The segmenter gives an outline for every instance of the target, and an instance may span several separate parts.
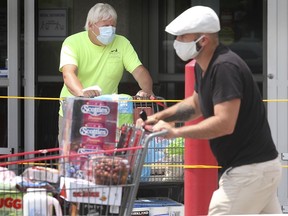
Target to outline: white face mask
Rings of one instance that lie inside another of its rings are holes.
[[[188,42],[181,42],[177,40],[175,40],[173,45],[176,52],[179,57],[180,58],[184,61],[186,61],[194,58],[198,55],[201,50],[201,49],[197,51],[197,48],[196,43],[200,41],[204,36],[203,34],[202,36],[197,39],[196,41]]]
[[[96,36],[97,40],[101,42],[102,44],[107,45],[109,44],[114,40],[115,36],[116,28],[112,26],[101,26],[103,27],[99,27],[99,35]],[[96,35],[94,32],[93,33]]]

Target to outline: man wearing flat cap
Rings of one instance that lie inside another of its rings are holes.
[[[166,28],[167,32],[176,36],[174,43],[174,48],[178,56],[184,61],[195,59],[197,63],[195,69],[195,87],[193,95],[174,105],[162,111],[149,116],[145,122],[139,119],[137,124],[151,129],[155,131],[168,130],[166,138],[185,137],[199,139],[209,139],[210,147],[219,164],[223,168],[219,169],[219,188],[214,192],[210,202],[209,215],[263,214],[281,214],[281,208],[276,194],[282,170],[277,150],[274,143],[266,115],[266,111],[257,85],[253,80],[252,74],[246,63],[236,54],[219,42],[218,33],[220,29],[219,17],[211,8],[202,6],[194,6],[185,11],[172,21]],[[201,116],[205,118],[200,123],[188,126],[176,127],[172,123],[192,120]]]

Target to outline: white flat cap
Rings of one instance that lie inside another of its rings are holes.
[[[220,24],[219,19],[217,15],[214,10],[213,11],[210,7],[202,6],[195,6],[188,9],[181,14],[176,18],[168,25],[166,27],[165,31],[171,34],[176,36],[191,33],[214,33],[220,31]]]

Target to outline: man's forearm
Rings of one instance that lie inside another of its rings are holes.
[[[187,121],[196,117],[198,117],[194,115],[196,114],[195,109],[191,106],[187,104],[183,103],[179,103],[162,111],[158,113],[154,114],[155,119],[159,120],[163,120],[167,122],[183,122]]]
[[[63,72],[63,77],[64,83],[71,94],[75,96],[83,96],[83,94],[82,89],[83,89],[82,85],[75,74],[71,73],[69,73],[65,72],[64,74]]]
[[[195,112],[194,108],[185,104],[178,104],[180,105],[176,107],[174,114],[170,116],[163,119],[164,121],[169,122],[184,122],[192,118],[195,113]]]
[[[145,92],[152,95],[153,93],[153,81],[147,69],[142,65],[140,65],[132,73],[134,77],[138,83],[139,87]]]

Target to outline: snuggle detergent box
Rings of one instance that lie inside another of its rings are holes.
[[[18,191],[0,191],[0,215],[22,216],[23,214],[22,207],[23,209],[23,193],[22,193]]]

